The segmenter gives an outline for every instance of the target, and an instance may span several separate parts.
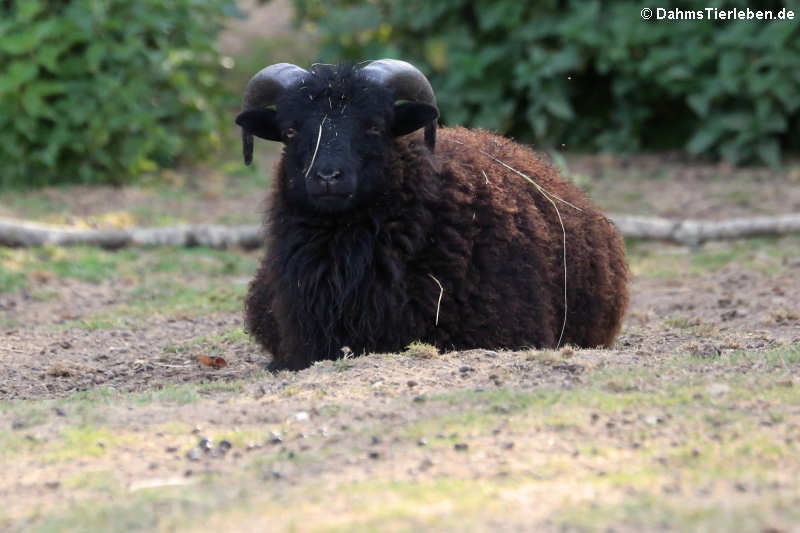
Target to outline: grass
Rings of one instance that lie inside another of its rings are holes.
[[[90,331],[116,329],[125,326],[133,329],[137,329],[135,324],[130,321],[118,316],[111,315],[106,313],[83,319],[65,321],[62,326],[63,329],[70,329],[75,328]]]
[[[57,213],[61,211],[62,207],[57,200],[55,195],[49,194],[41,190],[29,190],[24,191],[12,189],[0,190],[0,204],[21,213],[25,213],[25,216],[34,219],[42,220],[52,217],[53,213]],[[61,192],[67,194],[71,186],[56,186],[48,189]]]
[[[172,383],[163,384],[156,390],[126,393],[107,386],[96,387],[89,390],[76,392],[62,397],[33,400],[0,400],[0,415],[24,422],[23,428],[34,428],[54,419],[56,407],[65,412],[71,422],[82,425],[94,425],[110,421],[109,417],[103,417],[102,413],[111,408],[128,409],[145,406],[165,406],[186,405],[197,401],[205,395],[222,393],[233,394],[241,393],[248,383],[271,376],[267,370],[251,374],[247,380],[210,381],[184,384]]]
[[[157,391],[148,391],[139,394],[130,399],[136,404],[141,405],[150,405],[154,404],[165,405],[184,405],[193,403],[199,400],[199,396],[198,387],[193,385],[177,385],[169,384]]]
[[[14,287],[4,284],[3,288],[7,291],[21,287],[30,278],[34,276],[44,279],[50,278],[73,279],[93,283],[98,283],[115,275],[121,267],[129,265],[139,257],[137,250],[126,250],[111,252],[93,247],[81,247],[72,248],[50,247],[19,249],[0,249],[0,264],[7,275],[18,280]]]
[[[113,471],[104,470],[106,471],[99,471],[83,472],[71,475],[65,478],[63,484],[65,488],[75,491],[80,490],[86,490],[101,493],[109,493],[113,494],[122,491],[120,486]]]
[[[177,345],[172,344],[165,346],[164,351],[168,353],[186,353],[199,350],[202,350],[210,354],[215,355],[222,353],[225,348],[232,345],[245,345],[249,343],[250,339],[247,333],[245,333],[242,327],[236,327],[227,330],[217,335],[207,336],[200,337],[191,341]]]
[[[103,455],[108,453],[109,447],[119,444],[123,439],[112,433],[110,429],[104,427],[86,426],[65,428],[61,439],[56,443],[55,447],[46,453],[46,459],[55,460],[69,460]]]
[[[129,532],[142,531],[154,531],[156,527],[167,528],[171,525],[173,529],[180,519],[184,520],[205,506],[201,494],[197,494],[194,488],[169,487],[140,491],[120,499],[116,504],[79,502],[68,510],[49,514],[26,531],[33,533],[62,533],[92,531],[101,532],[125,531]]]
[[[240,530],[361,531],[407,531],[454,524],[468,525],[479,509],[497,512],[511,504],[496,497],[518,483],[459,479],[416,482],[374,481],[343,483],[334,488],[324,487],[308,490],[290,490],[288,495],[273,499],[264,498],[263,490],[239,493],[228,491],[219,492],[218,481],[212,478],[206,488],[215,491],[217,500],[202,497],[203,491],[195,487],[138,491],[115,505],[79,505],[71,511],[57,515],[29,530],[34,532],[67,531],[93,531],[210,530],[225,531]],[[105,473],[99,473],[82,483],[98,483],[108,492],[114,489],[114,480]],[[329,503],[324,521],[317,510],[325,500]],[[382,505],[374,506],[375,498],[382,499]],[[329,498],[334,494],[340,494],[334,499]]]
[[[194,222],[221,223],[218,217],[231,216],[231,213],[215,212],[204,220],[197,219],[197,213],[181,208],[187,205],[208,205],[209,201],[218,198],[236,199],[264,195],[269,182],[273,164],[280,152],[280,146],[265,142],[259,146],[252,166],[245,166],[235,150],[227,151],[218,162],[183,167],[177,170],[166,169],[152,174],[141,176],[138,183],[125,186],[124,196],[112,185],[88,187],[84,185],[65,184],[33,189],[14,189],[0,190],[0,204],[13,217],[47,223],[86,227],[163,226]],[[238,218],[245,223],[258,223],[260,212],[238,213]],[[230,135],[229,142],[238,142],[237,135]],[[242,88],[243,84],[236,89],[237,94]]]
[[[469,523],[478,514],[495,515],[508,504],[500,497],[504,490],[513,487],[517,483],[464,479],[439,479],[422,481],[369,481],[354,483],[338,488],[347,492],[346,504],[341,506],[347,510],[327,524],[319,524],[318,531],[338,532],[351,531],[404,531],[425,530],[450,526],[460,530],[465,527],[470,528]],[[370,503],[376,497],[383,501],[383,505],[375,506]]]
[[[638,276],[657,279],[674,278],[686,275],[697,275],[717,272],[734,263],[738,267],[768,273],[776,273],[785,269],[786,258],[796,257],[800,252],[800,236],[788,236],[780,238],[763,237],[737,241],[730,243],[708,243],[698,251],[692,251],[684,247],[628,241],[628,257],[632,272]]]
[[[161,276],[166,279],[171,275],[178,273],[211,279],[235,276],[248,277],[255,271],[257,260],[255,254],[247,254],[203,248],[172,248],[168,247],[145,250],[131,249],[112,251],[91,247],[78,246],[66,248],[60,247],[47,247],[16,249],[0,248],[0,292],[11,292],[38,282],[46,282],[51,279],[71,279],[96,284],[113,280],[127,279],[130,283]]]
[[[506,476],[476,478],[456,476],[398,480],[384,475],[365,481],[322,482],[312,487],[290,488],[277,496],[269,490],[230,489],[228,481],[211,476],[202,491],[203,500],[193,498],[197,488],[162,489],[156,494],[134,494],[121,503],[89,508],[79,506],[58,517],[57,523],[70,525],[80,516],[84,530],[157,528],[183,531],[233,529],[258,530],[268,526],[276,530],[337,531],[485,530],[492,522],[523,525],[550,516],[550,522],[581,531],[603,531],[609,524],[629,526],[635,530],[649,530],[655,519],[681,531],[705,530],[727,531],[737,523],[719,502],[696,496],[693,491],[710,483],[753,484],[758,472],[771,465],[776,458],[791,458],[796,450],[778,450],[760,435],[742,437],[746,444],[724,444],[708,447],[708,441],[699,439],[669,450],[663,459],[658,444],[637,452],[623,452],[608,443],[595,443],[595,451],[587,459],[571,460],[567,454],[549,453],[528,464],[539,464],[536,473],[516,472]],[[788,520],[794,513],[783,508],[780,495],[737,504],[733,511],[734,518],[748,514],[746,523],[763,525],[775,519]],[[95,479],[81,480],[81,487],[97,484],[96,492],[113,491],[115,481],[102,473]],[[215,435],[236,443],[263,438],[261,434],[249,430]],[[586,461],[603,466],[604,471],[575,468]],[[154,521],[155,508],[164,508],[167,512]],[[138,519],[129,521],[133,508],[141,513]],[[183,507],[172,507],[175,500],[185,499]],[[238,486],[247,486],[247,476],[237,480]],[[678,471],[682,482],[673,488]],[[686,505],[687,490],[694,497]],[[698,447],[704,450],[700,455],[691,452]],[[693,472],[701,472],[701,478],[690,477]],[[770,483],[769,475],[760,483]],[[262,464],[275,464],[275,459]],[[664,491],[677,490],[677,495]]]
[[[5,293],[15,291],[23,287],[26,283],[26,276],[20,272],[10,270],[7,266],[3,265],[0,268],[0,293]],[[0,262],[2,260],[5,250],[0,250]]]
[[[178,314],[205,314],[223,311],[231,311],[241,308],[245,290],[244,285],[234,286],[227,284],[210,284],[199,288],[184,282],[163,279],[150,283],[146,283],[132,291],[125,302],[118,306],[117,311],[124,315],[150,315],[154,313],[161,316],[166,316]]]
[[[738,350],[713,358],[702,358],[690,357],[686,360],[688,364],[695,363],[706,365],[727,366],[738,366],[744,364],[755,365],[768,368],[787,369],[789,365],[795,365],[800,363],[800,344],[795,343],[780,346],[767,350],[755,352],[744,350]]]
[[[149,256],[140,267],[142,271],[165,274],[188,273],[210,277],[249,276],[253,273],[256,267],[256,258],[251,254],[244,254],[236,252],[215,250],[206,248],[197,248],[179,249],[167,247],[153,250]]]
[[[648,530],[658,520],[678,531],[726,531],[740,523],[756,526],[787,523],[796,517],[781,492],[754,493],[800,471],[798,442],[776,437],[796,423],[797,388],[781,384],[765,369],[800,363],[800,346],[794,344],[762,352],[739,352],[708,361],[676,356],[653,368],[601,364],[586,367],[583,386],[571,387],[464,389],[432,394],[403,420],[367,420],[348,441],[330,441],[314,433],[302,439],[294,437],[299,428],[291,421],[238,425],[232,420],[217,420],[201,432],[216,444],[225,439],[239,452],[252,443],[264,443],[278,430],[286,440],[240,463],[214,462],[227,473],[199,476],[197,485],[126,492],[116,473],[103,465],[123,449],[135,456],[152,445],[140,436],[156,433],[177,446],[180,457],[197,442],[189,431],[196,421],[212,419],[220,394],[248,410],[269,406],[242,394],[246,386],[267,378],[266,374],[231,383],[170,385],[159,391],[126,394],[103,388],[54,400],[0,403],[0,414],[31,418],[39,428],[55,420],[67,426],[45,440],[34,442],[19,435],[18,441],[3,441],[4,460],[27,457],[64,465],[87,464],[62,479],[63,488],[75,493],[76,503],[51,510],[29,525],[29,531],[67,531],[156,530],[189,531],[230,530],[379,531],[485,530],[495,524],[529,526],[547,521],[569,531]],[[366,461],[364,446],[370,435],[381,435],[390,457],[372,462],[375,471],[366,478],[330,477],[326,469]],[[113,414],[130,408],[149,410],[174,409],[171,422],[155,421],[133,430],[118,426]],[[355,388],[341,399],[328,399],[317,415],[325,426],[350,413],[341,406],[363,401],[372,390]],[[730,391],[718,397],[708,393],[710,383],[703,365],[734,369],[745,362],[763,369],[755,374],[732,373],[725,381]],[[242,331],[233,328],[199,342],[240,342]],[[274,471],[290,473],[292,484],[273,487],[262,477]],[[732,508],[699,492],[709,487],[727,491]],[[509,441],[515,444],[504,462],[485,461]],[[561,352],[530,360],[526,363],[551,368]],[[300,409],[307,409],[310,396],[283,395]],[[405,475],[432,457],[431,474]],[[353,367],[337,373],[344,380],[360,372]],[[52,408],[57,405],[67,412],[67,417],[53,417]],[[469,442],[468,451],[454,451],[454,443]],[[388,365],[403,355],[378,359]],[[415,446],[420,437],[428,440],[425,447]],[[104,423],[96,422],[98,412],[106,414]],[[305,479],[300,472],[322,472]],[[637,384],[635,391],[620,385]],[[195,411],[205,415],[178,415]],[[409,402],[408,396],[391,401]],[[609,389],[611,379],[620,386]]]
[[[752,193],[746,190],[732,189],[733,190],[728,190],[719,195],[724,202],[742,207],[748,207],[750,208],[757,207],[757,203],[755,203]]]
[[[107,427],[88,425],[77,425],[67,427],[59,434],[55,436],[45,436],[39,435],[34,431],[7,433],[0,437],[3,447],[0,453],[0,458],[7,460],[11,458],[36,454],[43,463],[60,462],[67,462],[105,455],[112,448],[130,441],[129,437],[121,436]]]
[[[81,247],[75,250],[66,250],[62,248],[41,248],[35,256],[35,263],[53,275],[59,278],[69,278],[94,283],[98,283],[113,276],[121,264],[133,261],[138,258],[138,252],[134,250],[124,250],[112,253],[95,248]]]
[[[61,330],[75,328],[89,331],[125,328],[135,329],[142,326],[144,320],[154,317],[187,317],[240,310],[248,281],[257,267],[257,254],[199,248],[166,248],[112,251],[88,247],[44,247],[25,249],[0,249],[0,293],[19,293],[24,290],[25,297],[38,302],[56,301],[61,293],[51,288],[59,280],[69,280],[101,286],[115,297],[98,309],[84,313],[76,312],[81,318],[72,318],[73,312],[69,302],[63,307],[64,317],[59,320],[60,314],[53,316],[54,327]],[[20,325],[11,313],[0,316],[0,322],[9,329]],[[235,339],[221,338],[209,342],[232,343]],[[237,334],[240,341],[245,337],[241,331]]]
[[[109,310],[91,314],[83,318],[64,322],[59,329],[68,329],[75,328],[87,330],[114,329],[123,325],[135,329],[142,326],[146,320],[151,320],[155,317],[161,318],[176,317],[192,317],[214,313],[235,311],[242,308],[246,288],[243,284],[239,285],[210,282],[197,286],[181,281],[175,281],[164,278],[143,284],[131,291],[121,303],[115,305]],[[180,351],[181,347],[170,345],[175,352]]]
[[[686,317],[680,316],[674,316],[664,319],[665,323],[673,328],[684,329],[690,328],[698,325],[695,321]]]

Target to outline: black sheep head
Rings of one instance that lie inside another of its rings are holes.
[[[244,110],[235,120],[242,128],[246,164],[252,156],[252,136],[283,142],[285,146],[281,170],[282,187],[287,201],[303,209],[323,214],[340,213],[372,202],[385,188],[386,171],[393,139],[425,127],[428,146],[433,149],[438,112],[432,90],[423,75],[408,63],[391,60],[371,62],[367,67],[317,65],[309,72],[292,65],[282,64],[267,67],[266,83],[255,76],[246,90]],[[254,81],[260,94],[267,94],[267,99],[252,96]]]

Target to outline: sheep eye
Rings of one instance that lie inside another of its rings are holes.
[[[284,133],[284,137],[287,139],[293,139],[297,132],[294,128],[287,128]]]
[[[367,130],[366,130],[368,134],[373,135],[381,135],[381,130],[379,126],[374,124],[373,124],[369,126],[368,125]]]

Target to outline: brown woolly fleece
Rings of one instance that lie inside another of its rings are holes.
[[[443,349],[555,347],[564,321],[564,236],[554,204],[531,183],[481,152],[485,152],[527,175],[552,196],[565,200],[580,210],[554,199],[566,231],[567,318],[562,343],[581,347],[612,346],[628,303],[627,272],[624,244],[613,224],[571,183],[559,176],[557,170],[528,148],[488,132],[458,128],[439,129],[436,153],[430,153],[418,133],[395,139],[390,166],[391,185],[378,204],[331,218],[298,213],[282,201],[282,188],[287,179],[280,164],[267,218],[267,252],[246,301],[247,329],[273,354],[275,367],[302,368],[316,360],[339,357],[345,345],[356,353],[400,350],[417,339]],[[444,287],[436,324],[440,286]]]

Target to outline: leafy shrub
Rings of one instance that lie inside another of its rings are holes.
[[[34,185],[70,181],[89,183],[126,181],[141,173],[174,163],[183,155],[199,156],[219,142],[221,112],[227,98],[220,84],[220,57],[214,45],[224,17],[236,13],[234,0],[5,0],[0,2],[0,186]]]
[[[763,2],[759,9],[794,9],[794,21],[691,21],[641,20],[642,2],[475,0],[374,0],[368,3],[345,0],[294,0],[300,21],[317,23],[321,36],[323,61],[391,57],[407,58],[428,74],[436,90],[444,122],[489,128],[547,145],[618,151],[683,147],[691,153],[722,157],[734,163],[757,161],[778,165],[782,149],[799,147],[789,136],[792,127],[800,127],[800,13],[797,2]],[[672,2],[669,6],[687,9],[749,7],[745,1],[713,2]]]

